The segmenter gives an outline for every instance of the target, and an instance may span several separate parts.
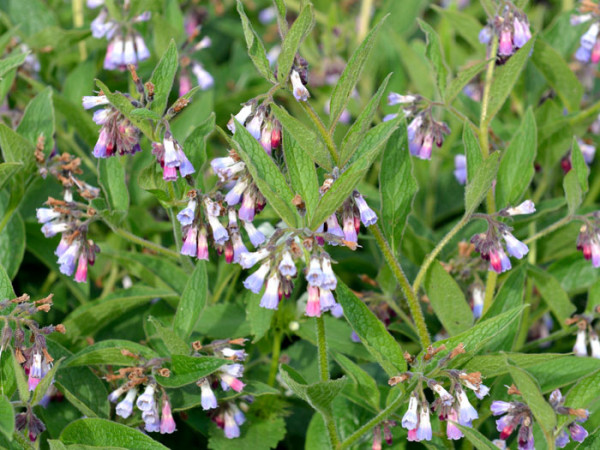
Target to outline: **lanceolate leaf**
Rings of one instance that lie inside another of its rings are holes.
[[[378,33],[381,26],[387,17],[386,16],[372,29],[351,57],[335,87],[332,94],[330,108],[330,127],[334,128],[347,103],[350,96],[360,76],[375,42]]]
[[[446,90],[444,98],[447,104],[450,104],[460,93],[469,82],[487,66],[488,61],[484,61],[466,68],[456,75],[449,84]]]
[[[38,138],[43,137],[44,141],[44,151],[47,156],[54,147],[55,120],[52,98],[52,89],[47,87],[28,103],[22,119],[17,128],[17,132],[22,136],[26,137],[31,143],[37,144]]]
[[[479,168],[482,163],[483,159],[479,142],[472,129],[466,124],[463,126],[463,143],[467,160],[467,182],[468,184],[473,181],[476,175],[479,171]]]
[[[441,96],[444,97],[445,94],[449,70],[445,60],[440,38],[436,31],[427,23],[419,19],[418,21],[422,31],[426,34],[427,38],[426,54],[436,75],[437,86]]]
[[[185,286],[174,318],[173,327],[177,334],[183,339],[187,338],[192,331],[205,306],[208,293],[208,279],[206,271],[206,265],[204,261],[198,261],[193,272]]]
[[[275,79],[272,73],[269,62],[266,56],[264,45],[252,26],[244,10],[243,4],[241,0],[237,0],[237,10],[241,18],[246,42],[248,50],[248,53],[256,68],[263,77],[270,81],[275,82]]]
[[[339,280],[336,292],[336,297],[344,311],[344,315],[369,352],[376,358],[378,362],[390,376],[397,375],[397,373],[406,370],[406,363],[403,357],[403,352],[400,346],[385,328],[383,324],[355,294],[344,284]]]
[[[412,160],[408,148],[406,127],[404,123],[389,139],[383,155],[379,181],[381,200],[381,226],[393,250],[398,251],[408,216],[411,211],[413,202],[418,189],[418,185],[413,175],[413,169]]]
[[[125,176],[125,169],[121,162],[121,158],[116,156],[110,158],[98,159],[99,182],[111,210],[122,212],[124,216],[129,207],[129,194],[126,183]]]
[[[296,19],[285,36],[281,48],[281,52],[277,62],[277,79],[281,83],[287,80],[297,52],[302,42],[314,25],[314,14],[312,4],[306,2]]]
[[[451,335],[455,335],[470,328],[473,322],[473,316],[470,308],[467,303],[459,286],[443,267],[440,263],[436,261],[431,266],[426,276],[424,286],[434,311],[446,330]]]
[[[360,142],[364,137],[368,130],[374,118],[384,93],[387,87],[388,82],[392,74],[389,74],[380,86],[378,90],[349,129],[344,138],[342,143],[340,155],[340,164],[342,168],[353,155],[357,148]]]
[[[567,294],[556,279],[546,271],[530,265],[528,268],[529,275],[532,277],[535,284],[545,301],[557,318],[561,326],[566,327],[565,320],[571,316],[575,312],[576,308],[570,301]]]
[[[469,179],[465,193],[465,207],[467,214],[472,213],[484,199],[494,180],[498,169],[498,160],[499,154],[496,152],[488,156],[480,165],[472,180]]]
[[[525,115],[518,130],[511,139],[509,145],[503,153],[498,171],[497,180],[495,188],[496,200],[498,209],[517,204],[528,187],[534,174],[534,162],[537,151],[537,132],[535,119],[531,107]]]
[[[251,174],[253,179],[268,202],[284,221],[291,226],[296,226],[298,219],[298,215],[294,208],[292,201],[294,197],[294,194],[288,185],[282,173],[273,160],[264,150],[260,143],[236,120],[236,132],[232,140],[237,144],[236,150],[246,165]]]
[[[281,123],[283,127],[294,139],[301,147],[311,158],[317,164],[327,170],[333,169],[330,156],[323,142],[318,138],[314,132],[289,114],[285,109],[273,104],[270,110]]]
[[[155,68],[150,80],[154,85],[154,98],[150,106],[151,111],[160,115],[164,113],[172,87],[175,75],[178,68],[179,58],[175,42],[171,41],[168,48]]]
[[[583,194],[587,193],[589,187],[588,182],[588,178],[590,170],[585,160],[580,146],[576,138],[573,138],[573,141],[571,153],[571,159],[572,169],[577,176],[582,193]]]
[[[521,72],[525,66],[529,58],[529,54],[536,40],[533,38],[524,46],[511,56],[507,63],[502,66],[497,68],[494,77],[490,93],[490,98],[487,113],[483,120],[489,123],[503,105],[513,88]]]

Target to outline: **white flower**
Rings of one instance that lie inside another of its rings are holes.
[[[290,78],[292,85],[293,94],[297,101],[301,101],[306,102],[310,95],[308,91],[302,82],[299,74],[296,70],[292,70]]]
[[[576,342],[574,346],[573,351],[576,356],[582,356],[580,357],[588,356],[587,350],[586,339],[586,331],[584,330],[579,330],[577,333]]]
[[[154,385],[148,385],[145,390],[144,393],[137,398],[136,405],[138,409],[144,412],[151,411],[155,404],[154,396],[155,390]]]
[[[529,200],[526,200],[516,207],[507,208],[506,212],[511,216],[518,215],[533,214],[536,210],[533,201]]]
[[[417,397],[414,393],[409,400],[409,404],[408,409],[404,415],[402,419],[402,427],[408,430],[412,430],[416,428],[418,421],[417,413],[418,405],[418,401]]]

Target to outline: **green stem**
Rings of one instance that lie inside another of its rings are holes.
[[[113,232],[118,235],[136,244],[154,251],[158,253],[171,258],[178,259],[179,257],[179,253],[171,250],[160,245],[144,239],[139,237],[128,231],[120,228],[113,228]]]
[[[419,271],[415,279],[413,286],[413,291],[417,293],[425,275],[429,267],[436,257],[441,251],[444,247],[466,224],[469,220],[469,216],[465,215],[444,237],[437,245],[433,250],[426,258]]]
[[[404,273],[400,264],[396,259],[379,226],[376,224],[370,226],[369,229],[374,236],[382,252],[384,257],[401,288],[407,300],[409,308],[416,326],[420,341],[423,348],[427,348],[432,343],[427,329],[423,313],[420,307],[417,297]]]
[[[566,216],[553,224],[541,230],[532,236],[523,241],[526,245],[553,232],[570,222],[572,218],[570,216]]]
[[[329,380],[328,364],[327,357],[327,346],[325,330],[325,325],[323,317],[316,317],[316,331],[318,351],[318,357],[320,380],[325,381]]]
[[[317,128],[326,145],[329,152],[335,164],[335,165],[339,165],[339,156],[334,142],[332,137],[326,129],[324,124],[316,112],[308,102],[300,102],[301,105],[310,118]]]
[[[492,118],[488,116],[488,111],[491,89],[496,61],[496,56],[498,48],[498,38],[494,37],[490,54],[491,59],[488,65],[486,72],[484,90],[480,120],[480,128],[479,137],[482,156],[484,160],[490,155],[489,140],[489,124]],[[491,305],[493,298],[497,281],[497,273],[489,270],[486,282],[484,305],[483,312],[487,311]],[[487,194],[487,211],[490,215],[495,212],[495,200],[493,191],[491,188]]]
[[[348,448],[354,444],[365,434],[377,425],[386,419],[398,409],[405,401],[406,393],[400,395],[394,400],[382,411],[352,434],[345,440],[341,443],[340,448],[343,449]]]
[[[327,345],[324,320],[322,316],[315,318],[316,322],[316,329],[318,353],[319,373],[321,381],[328,381],[329,379],[328,363],[327,358]],[[322,414],[329,436],[331,447],[335,449],[339,448],[340,444],[333,418],[330,414]]]
[[[279,365],[280,354],[281,350],[282,334],[279,328],[275,333],[273,341],[272,353],[270,369],[267,384],[270,386],[274,386]]]
[[[373,7],[373,0],[362,0],[357,29],[357,42],[361,43],[367,34],[372,11]]]

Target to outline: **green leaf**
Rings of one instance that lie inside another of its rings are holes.
[[[333,168],[330,156],[324,144],[311,129],[308,128],[298,120],[290,115],[286,110],[272,103],[271,111],[275,117],[279,120],[284,128],[311,159],[320,166],[329,171]]]
[[[8,300],[16,298],[15,293],[13,289],[11,279],[6,272],[6,271],[2,265],[0,265],[0,301],[4,300]]]
[[[60,439],[64,444],[81,444],[99,447],[113,447],[136,448],[148,450],[165,450],[168,448],[154,440],[142,432],[128,426],[103,419],[95,418],[78,419],[71,423],[61,432]]]
[[[150,82],[154,84],[154,97],[149,109],[160,116],[164,113],[172,87],[175,75],[179,66],[179,58],[176,44],[172,39],[168,48],[160,60],[153,72],[151,77]]]
[[[526,404],[530,407],[533,414],[541,428],[545,431],[545,434],[552,435],[553,430],[556,425],[556,415],[552,408],[546,401],[541,392],[538,384],[534,378],[526,371],[515,366],[510,365],[507,361],[509,371]]]
[[[571,303],[567,294],[555,277],[546,271],[534,266],[529,265],[528,268],[528,273],[544,300],[556,317],[562,328],[567,327],[565,320],[571,316],[576,311],[576,307]]]
[[[305,384],[304,380],[290,367],[285,365],[280,365],[280,373],[283,380],[296,395],[311,405],[316,410],[323,414],[331,416],[331,404],[335,398],[341,391],[344,387],[347,381],[345,377],[339,379],[333,380],[322,381],[311,384]]]
[[[14,162],[23,164],[21,171],[17,172],[18,173],[29,174],[34,171],[35,165],[34,155],[35,147],[31,142],[14,131],[1,122],[0,124],[0,147],[2,151],[2,155],[5,162]]]
[[[138,183],[139,187],[151,193],[160,201],[169,201],[170,199],[169,195],[167,194],[168,186],[166,181],[164,181],[162,171],[159,165],[155,161],[151,161],[148,166],[141,170],[138,177]]]
[[[485,69],[489,61],[483,61],[466,68],[458,73],[456,77],[451,80],[445,92],[444,100],[448,105],[452,103],[455,98],[461,93],[466,85],[483,70]]]
[[[500,67],[496,67],[495,75],[491,86],[490,97],[486,116],[482,119],[485,123],[489,123],[503,105],[505,101],[508,97],[527,62],[529,58],[529,54],[535,42],[535,38],[528,41],[524,46],[511,56],[507,63]]]
[[[206,154],[207,140],[210,134],[215,129],[215,115],[213,111],[206,120],[196,127],[188,136],[185,140],[183,146],[184,151],[198,173],[199,173],[207,158]]]
[[[319,200],[319,186],[317,174],[314,162],[310,157],[300,146],[294,138],[287,131],[283,133],[283,149],[289,176],[293,190],[300,195],[306,206],[306,215],[308,222],[312,217],[316,206]]]
[[[455,31],[468,42],[473,49],[478,50],[483,47],[479,41],[479,33],[481,29],[481,24],[473,15],[448,8],[441,8],[435,5],[431,6],[442,16],[447,19],[450,24]]]
[[[294,62],[294,59],[300,47],[300,45],[314,26],[314,14],[312,4],[306,3],[302,8],[298,16],[287,33],[281,45],[281,51],[277,63],[277,77],[279,83],[285,83],[287,80]]]
[[[439,35],[437,33],[432,27],[421,19],[417,19],[420,27],[427,37],[427,41],[425,53],[436,75],[436,83],[441,97],[443,98],[445,94],[449,72],[447,64],[445,60],[444,54]]]
[[[34,146],[40,136],[44,136],[44,149],[46,155],[50,153],[54,146],[55,121],[52,98],[52,88],[47,87],[29,102],[25,111],[23,117],[16,130],[20,135],[28,139]]]
[[[470,183],[476,176],[483,161],[483,158],[479,142],[472,129],[466,123],[463,128],[463,144],[465,148],[465,155],[467,159],[467,182]]]
[[[285,2],[284,0],[273,0],[277,14],[277,19],[279,28],[283,37],[287,34],[288,27],[287,18],[286,19],[287,14]]]
[[[20,214],[18,211],[13,211],[12,215],[4,227],[0,232],[0,263],[5,269],[9,277],[14,278],[17,274],[24,256],[26,244],[25,226]],[[0,191],[0,218],[12,213],[8,209],[10,203],[4,194]]]
[[[30,397],[30,393],[26,376],[23,368],[17,361],[15,357],[12,358],[14,372],[16,381],[18,395],[21,402],[25,403],[29,402]]]
[[[121,160],[126,161],[126,157],[112,157],[108,158],[98,159],[98,171],[99,183],[103,191],[111,211],[115,211],[122,212],[123,218],[129,208],[129,194],[126,183],[125,170]]]
[[[526,191],[534,175],[534,162],[537,151],[537,131],[535,118],[530,107],[522,120],[521,125],[517,131],[510,140],[510,144],[502,154],[495,189],[497,207],[501,209],[508,206],[512,206],[516,205]]]
[[[2,78],[10,71],[22,65],[26,58],[29,53],[15,52],[0,61],[0,78]]]
[[[278,443],[283,440],[286,434],[286,424],[285,419],[275,414],[270,414],[264,417],[248,420],[249,424],[242,427],[241,436],[235,439],[235,447],[241,449],[264,450],[278,448]],[[210,434],[208,444],[208,448],[215,450],[231,450],[232,446],[232,440],[226,437],[221,429],[213,425],[210,430]]]
[[[60,337],[60,341],[74,341],[86,336],[92,336],[100,329],[108,324],[113,320],[122,316],[130,310],[139,306],[147,303],[156,298],[176,297],[176,294],[169,290],[144,287],[135,287],[131,289],[116,291],[100,300],[82,305],[74,310],[63,322],[66,329],[66,334]]]
[[[136,362],[131,356],[127,356],[122,353],[122,350],[127,350],[135,355],[139,355],[147,359],[157,358],[158,354],[146,346],[130,341],[118,339],[108,339],[110,340],[101,341],[85,348],[68,358],[63,364],[63,368],[70,367],[93,365],[107,365],[130,366]]]
[[[15,428],[15,414],[12,405],[6,396],[2,395],[0,398],[0,432],[10,441],[12,440],[12,436]]]
[[[577,174],[572,170],[564,176],[563,182],[563,186],[567,203],[569,215],[575,214],[581,205],[583,201],[583,194],[580,183],[578,179]]]
[[[554,364],[566,358],[572,359],[567,355],[555,353],[532,354],[518,353],[504,353],[506,354],[484,355],[475,356],[469,360],[463,368],[466,372],[476,371],[480,371],[484,377],[495,377],[508,373],[508,367],[506,364],[506,356],[516,366],[524,369],[528,369],[544,362],[548,362]]]
[[[191,333],[205,306],[208,293],[208,282],[206,270],[206,264],[202,261],[198,261],[195,268],[184,289],[173,321],[173,328],[180,337],[187,338]]]
[[[254,337],[253,342],[258,342],[270,329],[273,316],[275,312],[274,310],[264,308],[260,306],[261,295],[252,293],[251,291],[246,291],[245,297],[246,311],[246,315],[247,319],[250,324],[251,332]]]
[[[379,179],[381,202],[381,226],[393,251],[398,252],[408,217],[411,212],[415,196],[418,190],[418,185],[413,173],[412,160],[408,148],[406,127],[404,123],[392,136],[388,142],[383,155]]]
[[[446,271],[439,262],[435,261],[431,266],[426,275],[424,285],[426,293],[437,316],[448,333],[452,336],[467,330],[472,326],[473,320],[473,315],[469,306],[466,301],[460,288],[456,282]]]
[[[296,226],[298,219],[298,215],[293,206],[292,202],[294,195],[287,183],[282,173],[273,160],[264,150],[259,142],[249,133],[247,129],[236,120],[236,131],[233,137],[236,147],[237,153],[245,163],[254,181],[270,205],[287,224],[292,227]]]
[[[587,193],[589,187],[588,182],[588,178],[590,170],[584,158],[580,147],[578,141],[574,136],[571,153],[571,158],[572,170],[576,173],[582,193],[583,194]]]
[[[462,432],[469,442],[473,444],[476,449],[487,450],[497,450],[498,447],[495,445],[486,437],[480,432],[474,428],[461,425],[458,423],[454,423]]]
[[[133,117],[140,120],[160,120],[162,116],[159,114],[155,112],[145,108],[137,108],[133,110],[132,110],[130,114],[132,118]]]
[[[576,76],[558,51],[541,39],[536,39],[535,46],[532,56],[532,61],[536,67],[544,76],[550,85],[567,109],[571,112],[575,111],[579,109],[583,92],[583,87]]]
[[[521,265],[510,272],[507,279],[503,283],[490,307],[484,316],[482,320],[486,320],[500,314],[504,311],[521,306],[524,292],[525,272],[525,266]]]
[[[524,307],[518,307],[505,312],[488,320],[479,322],[469,330],[458,335],[447,339],[435,342],[437,346],[445,345],[448,350],[443,351],[429,361],[429,364],[436,363],[453,349],[460,343],[464,344],[465,349],[468,353],[473,354],[486,349],[488,344],[497,336],[504,332],[516,319],[520,317]]]
[[[31,399],[31,404],[34,405],[38,404],[41,401],[51,385],[61,364],[64,359],[63,358],[55,361],[52,367],[40,381],[33,392]]]
[[[392,74],[390,73],[381,84],[374,96],[373,96],[349,129],[342,142],[340,154],[340,166],[343,167],[353,155],[362,140],[367,132],[374,118],[381,101],[381,99],[387,87],[390,78]]]
[[[132,124],[140,130],[151,142],[153,138],[153,131],[151,126],[147,120],[132,116],[132,112],[137,108],[132,104],[130,99],[126,97],[120,92],[111,92],[105,84],[99,80],[96,80],[96,84],[101,91],[106,95],[110,103],[126,117],[130,120]]]
[[[318,450],[328,450],[331,448],[326,426],[322,415],[315,411],[310,421],[306,432],[305,449]]]
[[[320,226],[327,218],[337,210],[353,191],[366,173],[389,138],[400,124],[397,119],[382,123],[371,129],[364,138],[355,154],[353,156],[347,168],[328,191],[321,198],[318,204],[313,218],[310,223],[310,228],[314,230]]]
[[[374,378],[351,360],[341,354],[337,354],[335,357],[336,362],[340,365],[346,374],[353,380],[356,387],[357,395],[377,410],[380,408],[380,393]]]
[[[172,355],[172,371],[171,376],[167,378],[163,377],[157,376],[157,381],[162,385],[168,387],[181,387],[195,382],[213,373],[224,365],[231,362],[228,360],[206,356],[202,356],[198,357],[181,355]]]
[[[478,168],[472,180],[469,180],[465,193],[465,206],[466,214],[469,215],[474,212],[483,200],[495,179],[499,164],[498,165],[499,152],[494,152],[485,159]],[[467,166],[470,164],[467,160]]]
[[[190,353],[191,347],[170,329],[164,326],[160,321],[149,315],[148,320],[154,327],[158,335],[168,350],[170,354],[185,355]]]
[[[0,163],[0,190],[6,182],[10,180],[13,175],[20,169],[23,167],[23,163],[19,162],[7,162],[3,163]]]
[[[331,95],[330,112],[330,128],[334,128],[337,123],[362,72],[375,43],[379,31],[382,25],[388,16],[386,15],[368,34],[353,54],[347,64]]]
[[[241,0],[237,0],[237,9],[242,21],[242,25],[249,55],[256,68],[264,78],[271,82],[275,82],[275,80],[268,60],[266,56],[264,45],[252,26],[244,10],[243,4]]]
[[[406,370],[406,362],[403,357],[403,351],[400,345],[389,333],[383,324],[355,294],[342,282],[338,280],[338,285],[336,291],[336,297],[343,309],[344,315],[369,352],[373,355],[388,375],[392,376],[397,374]]]
[[[588,408],[597,403],[597,402],[600,397],[600,371],[596,371],[578,381],[569,391],[566,395],[565,404],[566,405],[571,408]]]

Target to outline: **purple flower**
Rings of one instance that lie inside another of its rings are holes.
[[[169,434],[173,433],[176,429],[176,425],[174,419],[172,415],[171,408],[169,401],[165,400],[163,403],[162,412],[162,416],[160,426],[160,434]]]
[[[285,250],[282,257],[281,261],[279,264],[278,269],[281,275],[287,277],[293,277],[297,274],[297,269],[293,259],[289,251]]]
[[[588,435],[588,432],[580,425],[575,422],[572,422],[568,427],[572,439],[577,442],[583,442]]]
[[[527,245],[515,238],[510,232],[506,231],[503,235],[503,237],[506,243],[508,253],[512,256],[518,259],[523,258],[529,251]]]
[[[125,419],[131,415],[133,411],[133,403],[137,395],[137,388],[131,388],[127,393],[126,398],[117,404],[116,409],[116,414],[121,417]]]
[[[215,395],[208,381],[205,377],[200,384],[201,392],[201,405],[204,410],[208,410],[217,408],[217,400]]]
[[[431,424],[430,420],[429,407],[426,403],[422,403],[419,416],[419,422],[418,427],[416,433],[416,437],[418,441],[426,440],[429,441],[432,439],[432,431]]]
[[[467,161],[466,156],[462,154],[457,154],[459,155],[455,155],[454,160],[455,166],[454,175],[459,184],[464,185],[467,180]]]
[[[448,439],[453,440],[457,440],[462,438],[463,434],[459,428],[455,425],[458,421],[458,416],[456,410],[453,408],[451,408],[448,417],[446,432]]]
[[[376,223],[378,219],[376,213],[370,208],[361,194],[356,191],[355,190],[353,198],[359,210],[361,222],[367,227]]]
[[[266,276],[269,271],[270,267],[270,262],[268,261],[261,265],[259,269],[249,276],[243,283],[245,288],[256,294],[258,294],[262,288]]]
[[[555,441],[555,444],[557,448],[563,448],[569,443],[570,439],[569,440],[569,435],[565,430],[561,430],[560,434],[558,436]]]
[[[279,277],[276,272],[270,276],[267,282],[267,286],[263,295],[260,302],[260,306],[267,309],[271,309],[275,310],[278,308],[279,300],[279,286],[280,284]]]
[[[466,393],[463,389],[459,388],[457,391],[457,396],[459,411],[458,410],[459,423],[464,426],[469,426],[473,420],[478,419],[478,414],[474,407],[470,403]]]
[[[491,404],[490,408],[493,415],[495,416],[504,414],[510,411],[512,407],[512,403],[503,401],[495,401]]]
[[[137,398],[136,405],[139,410],[145,412],[150,411],[154,408],[156,403],[154,397],[155,389],[154,385],[148,385],[145,389],[144,393]]]
[[[233,415],[229,410],[224,413],[224,431],[226,438],[231,439],[236,438],[240,436],[240,430],[238,425]]]

